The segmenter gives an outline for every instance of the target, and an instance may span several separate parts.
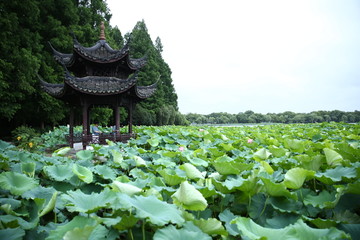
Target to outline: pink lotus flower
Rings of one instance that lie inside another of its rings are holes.
[[[201,130],[201,132],[205,130],[203,129],[199,129],[200,132]]]
[[[182,146],[177,149],[182,152],[183,151],[186,149]]]
[[[250,144],[253,143],[253,139],[248,139],[247,142],[248,143]]]

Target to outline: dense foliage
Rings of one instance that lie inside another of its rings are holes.
[[[351,123],[360,122],[360,111],[348,112],[341,111],[337,110],[329,111],[316,111],[309,113],[296,113],[288,111],[281,113],[268,113],[266,114],[256,113],[250,110],[247,111],[238,113],[239,114],[231,114],[223,112],[217,113],[213,113],[206,115],[199,114],[195,113],[190,113],[186,114],[186,119],[192,123],[201,124],[223,124],[246,123],[305,123],[328,122],[332,121],[337,122],[346,122]]]
[[[129,33],[125,38],[117,27],[108,26],[111,15],[105,0],[66,0],[62,1],[50,0],[35,0],[21,1],[0,1],[0,23],[1,29],[0,36],[2,40],[0,47],[0,125],[8,128],[1,128],[0,135],[8,135],[11,130],[21,125],[27,125],[35,127],[44,127],[68,122],[68,108],[62,102],[54,99],[39,89],[38,73],[48,82],[59,83],[63,81],[63,68],[53,59],[49,41],[58,50],[65,53],[71,53],[73,44],[72,32],[83,46],[93,46],[99,37],[99,28],[101,21],[105,21],[106,29],[106,39],[114,49],[120,49],[129,38]],[[146,113],[151,117],[144,119],[139,117],[135,119],[135,123],[142,124],[156,124],[163,123],[166,118],[162,112],[166,110],[173,118],[178,114],[177,97],[172,82],[170,68],[161,57],[162,45],[159,37],[154,44],[147,31],[144,21],[140,21],[134,28],[131,38],[131,47],[130,51],[133,57],[139,57],[148,56],[149,62],[145,69],[141,71],[141,84],[151,84],[158,80],[158,91],[154,97],[137,109],[136,117]],[[109,116],[113,113],[111,109],[100,110],[96,109],[93,113],[94,120],[98,120],[96,116]],[[111,117],[101,119],[104,125],[109,124]],[[79,111],[75,121],[80,122],[81,118]],[[178,123],[185,121],[184,117],[178,119]],[[165,104],[172,109],[164,108]]]
[[[109,146],[93,145],[93,150],[78,151],[75,155],[69,154],[69,148],[63,148],[54,152],[51,157],[19,150],[4,142],[0,143],[0,239],[170,239],[231,239],[355,239],[360,233],[360,124],[324,123],[319,124],[276,125],[232,127],[136,127],[137,137],[126,144],[109,142]]]

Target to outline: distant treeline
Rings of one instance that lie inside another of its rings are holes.
[[[199,114],[193,113],[189,113],[185,115],[186,119],[191,123],[202,124],[220,124],[243,123],[305,123],[328,122],[346,122],[351,123],[360,122],[360,111],[346,112],[338,110],[328,111],[315,111],[308,113],[296,113],[288,111],[281,113],[268,113],[266,114],[256,113],[250,110],[247,111],[238,113],[239,114],[232,114],[223,112],[217,113],[213,113],[206,115]]]

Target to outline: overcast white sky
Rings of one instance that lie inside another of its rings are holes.
[[[259,113],[280,113],[285,111],[302,112],[306,113],[318,110],[336,110],[349,111],[360,110],[360,0],[224,0],[220,1],[208,0],[133,0],[129,1],[106,0],[113,16],[109,24],[118,26],[122,34],[130,32],[138,21],[144,20],[153,41],[159,36],[164,46],[162,56],[172,69],[172,78],[178,97],[179,111],[184,114],[191,113],[208,114],[214,112],[240,113],[249,110]]]

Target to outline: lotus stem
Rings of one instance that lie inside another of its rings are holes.
[[[142,226],[142,232],[143,240],[147,239],[146,238],[145,233],[145,221],[143,221]]]

